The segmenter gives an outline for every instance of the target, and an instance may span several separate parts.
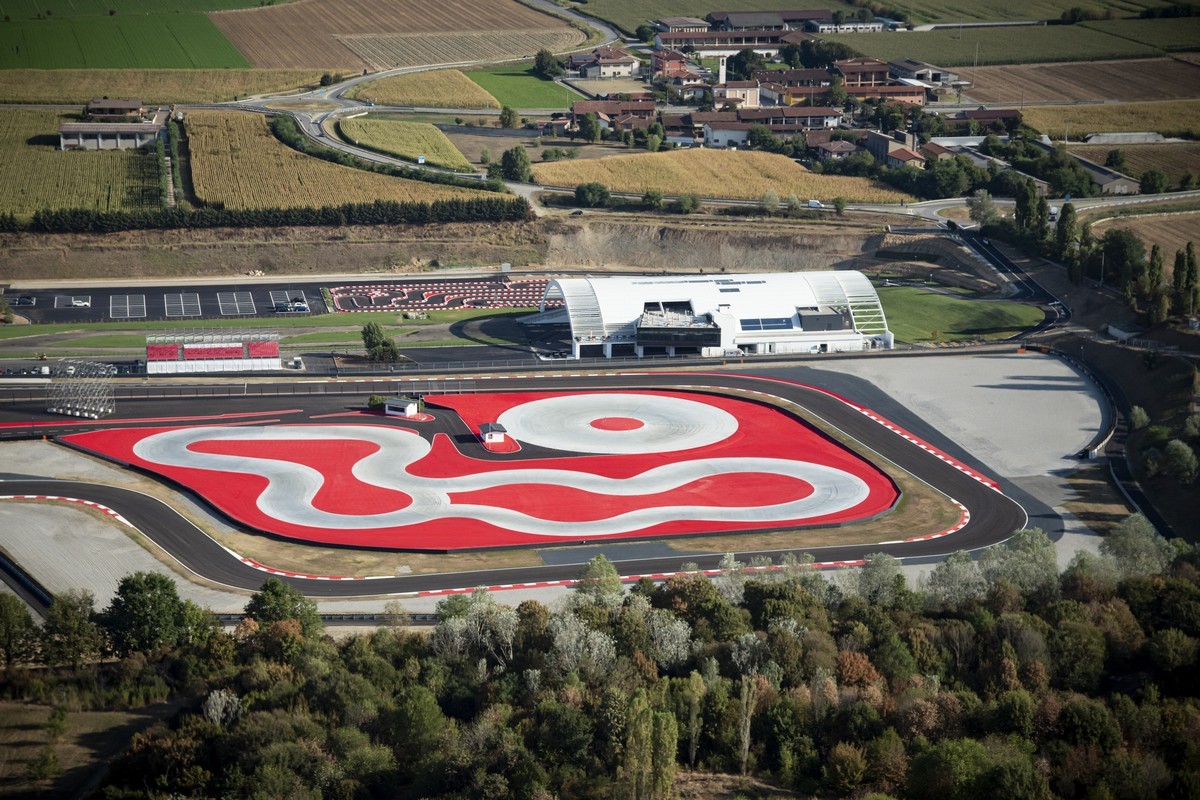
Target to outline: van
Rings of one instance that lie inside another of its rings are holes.
[[[819,200],[815,200],[809,199],[807,205],[807,207],[811,209],[823,209],[824,207],[823,203]]]

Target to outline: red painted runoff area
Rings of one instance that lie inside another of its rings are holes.
[[[683,450],[657,452],[649,445],[632,453],[535,457],[526,452],[491,459],[474,446],[476,455],[465,454],[446,434],[436,434],[429,449],[410,463],[391,454],[398,437],[419,435],[395,426],[381,427],[365,419],[254,428],[215,427],[213,438],[204,438],[205,428],[131,428],[90,431],[63,437],[73,445],[158,473],[199,493],[220,510],[250,528],[307,542],[409,550],[445,550],[530,545],[551,546],[571,543],[844,524],[886,513],[899,498],[895,485],[880,470],[795,417],[769,405],[718,395],[682,392],[624,392],[685,401],[734,417],[737,426],[717,441]],[[471,431],[525,404],[549,398],[573,397],[596,406],[590,435],[641,436],[656,429],[654,419],[645,423],[629,411],[605,415],[605,392],[526,392],[427,397],[428,402],[457,412]],[[819,501],[833,492],[819,477],[810,482],[795,474],[808,464],[845,476],[862,490],[853,506],[826,513],[785,517],[771,516],[771,508],[790,503]],[[187,430],[195,438],[159,463],[136,455],[137,443],[159,434]],[[221,458],[234,456],[253,466],[257,459],[284,476],[286,503],[268,501],[269,477],[221,469]],[[405,524],[383,525],[371,517],[421,514]],[[338,525],[305,523],[322,514],[342,515]],[[764,511],[758,519],[733,518],[741,510]],[[647,522],[620,529],[624,514]],[[292,489],[306,482],[316,488],[306,493]],[[269,431],[273,436],[256,438],[255,431]],[[373,458],[375,472],[363,468]],[[428,505],[431,493],[442,499]],[[306,436],[318,427],[321,437]]]

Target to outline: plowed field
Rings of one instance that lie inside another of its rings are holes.
[[[584,35],[575,28],[558,28],[486,32],[388,35],[356,35],[339,37],[339,41],[376,70],[435,64],[452,64],[483,59],[497,60],[528,55],[542,49],[557,51],[567,49],[583,41]]]
[[[1187,242],[1191,241],[1200,246],[1200,212],[1188,212],[1155,216],[1150,215],[1123,217],[1094,224],[1091,230],[1095,236],[1101,237],[1109,230],[1121,228],[1128,229],[1138,236],[1145,243],[1147,254],[1155,243],[1163,249],[1164,270],[1170,282],[1176,251],[1185,249]]]
[[[986,103],[1027,103],[1083,101],[1148,101],[1200,97],[1200,65],[1169,58],[1153,59],[981,67],[966,74],[974,77],[974,87],[967,92],[971,99]]]
[[[358,70],[374,65],[345,44],[345,37],[395,37],[419,34],[512,33],[519,38],[528,36],[531,31],[559,31],[575,34],[575,42],[583,36],[558,18],[535,11],[512,0],[447,0],[433,8],[419,0],[300,0],[294,3],[243,10],[211,13],[212,20],[255,67],[293,68],[330,67]],[[440,36],[422,37],[434,43]],[[404,61],[408,64],[429,63],[419,61]],[[461,56],[447,60],[464,60]]]
[[[1171,186],[1176,186],[1186,172],[1200,177],[1200,143],[1191,142],[1156,144],[1100,145],[1077,147],[1071,147],[1071,152],[1102,164],[1111,150],[1119,149],[1125,157],[1125,167],[1122,171],[1132,176],[1139,177],[1147,170],[1156,169],[1162,171],[1167,177]]]

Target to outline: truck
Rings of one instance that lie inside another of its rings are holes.
[[[1050,206],[1048,210],[1048,220],[1053,222],[1057,220],[1060,211],[1059,207]]]
[[[807,205],[807,207],[811,209],[823,209],[824,207],[823,203],[819,200],[809,199]]]

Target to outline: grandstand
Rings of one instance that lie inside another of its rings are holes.
[[[275,332],[220,330],[150,335],[146,342],[146,364],[148,374],[181,374],[280,370],[282,366],[279,345],[279,334]]]

